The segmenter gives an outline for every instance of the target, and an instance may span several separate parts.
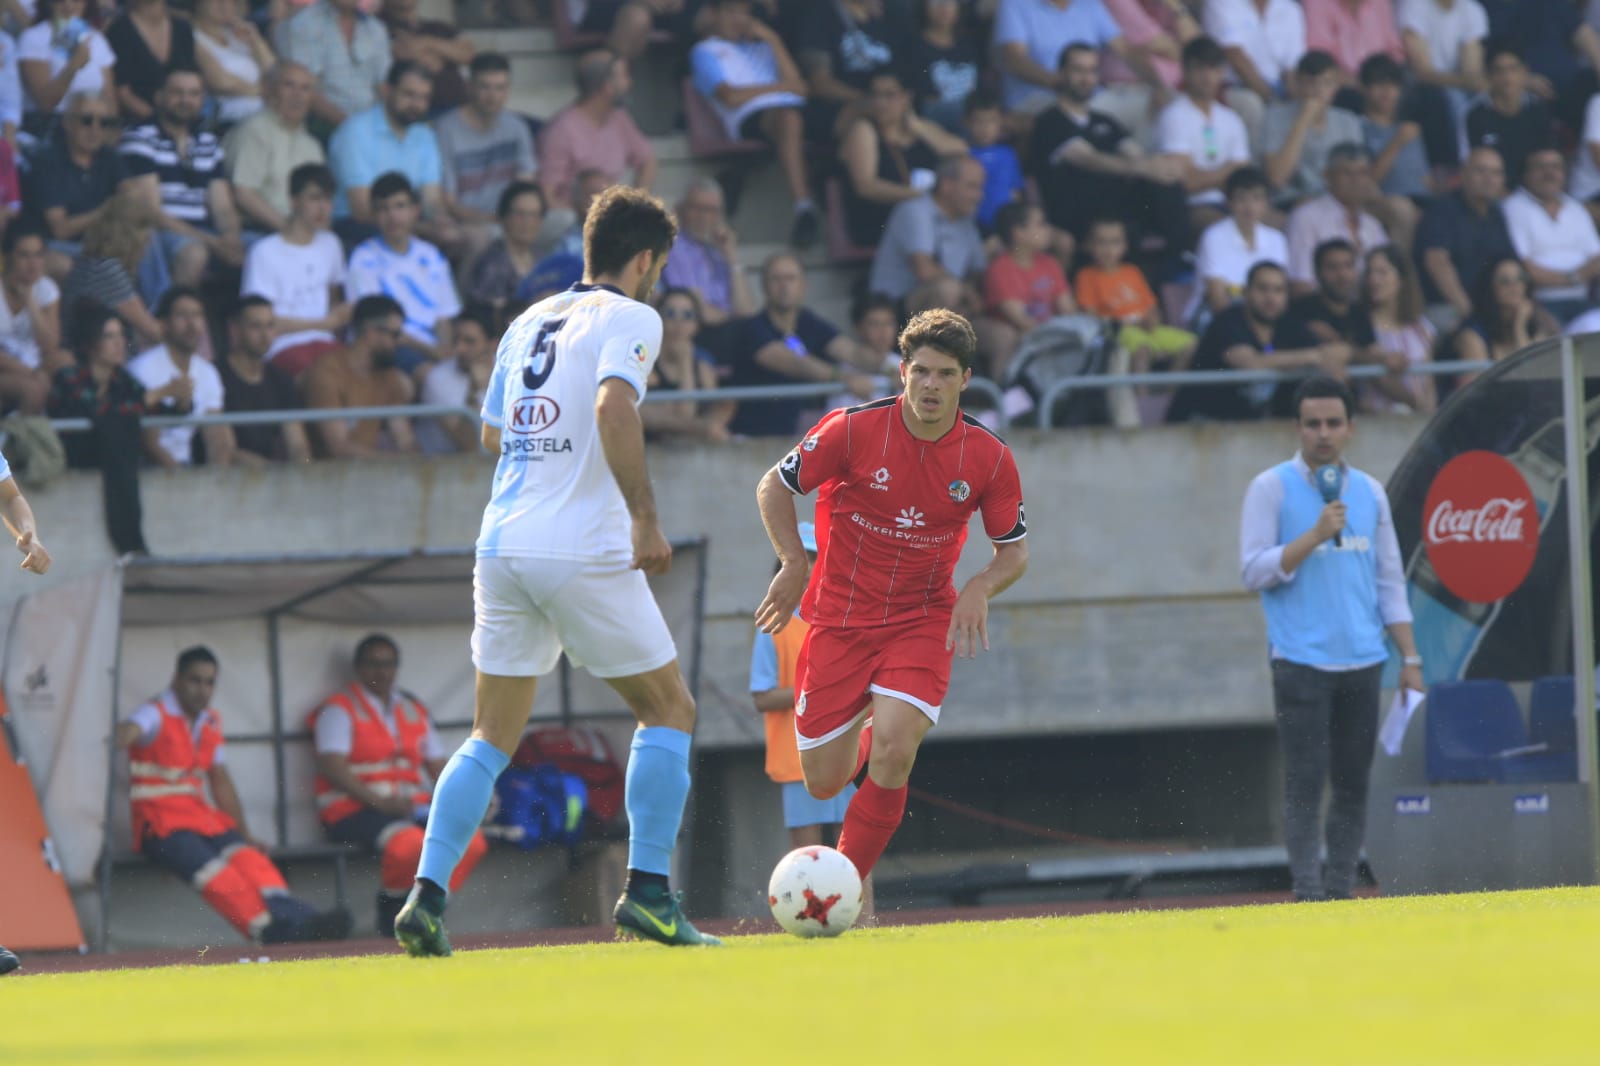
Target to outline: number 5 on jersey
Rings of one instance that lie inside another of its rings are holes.
[[[557,318],[541,324],[535,336],[522,372],[523,385],[529,392],[536,391],[544,385],[553,371],[556,359],[556,349],[555,336],[566,322],[566,318]],[[540,369],[535,371],[536,363]]]

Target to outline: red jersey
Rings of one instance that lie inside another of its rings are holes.
[[[953,575],[973,512],[982,511],[985,532],[995,544],[1021,540],[1026,534],[1021,486],[1013,455],[1002,440],[969,415],[961,414],[952,429],[935,442],[916,438],[904,423],[899,396],[828,414],[780,464],[779,473],[790,490],[800,496],[819,489],[816,523],[819,557],[801,606],[801,617],[814,626],[849,627],[882,626],[950,612],[957,597]]]

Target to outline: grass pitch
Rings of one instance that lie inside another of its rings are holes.
[[[836,941],[802,941],[782,936],[737,937],[721,950],[676,950],[629,944],[471,952],[428,962],[398,956],[274,964],[169,968],[9,979],[0,984],[0,1062],[113,1064],[268,1063],[296,1066],[430,1063],[606,1064],[623,1062],[868,1064],[877,1063],[1278,1063],[1534,1064],[1599,1062],[1600,889],[1572,889],[1305,905],[1155,912],[855,931]]]

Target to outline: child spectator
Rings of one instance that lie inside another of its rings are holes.
[[[885,296],[868,292],[863,294],[853,302],[851,318],[858,343],[868,351],[881,356],[886,371],[893,372],[902,360],[897,348],[899,325],[898,310],[893,300]]]
[[[986,314],[1001,327],[987,330],[985,351],[990,376],[997,381],[1004,381],[1010,362],[1023,340],[1034,328],[1056,316],[1075,313],[1077,308],[1060,263],[1048,254],[1052,234],[1040,208],[1020,203],[1010,203],[1001,208],[996,218],[996,230],[1006,249],[992,259],[984,275],[984,304]]]
[[[985,172],[985,186],[977,217],[980,227],[987,233],[993,232],[997,213],[1004,205],[1021,199],[1024,189],[1024,177],[1019,159],[1011,146],[1001,142],[1003,118],[998,99],[986,93],[975,93],[968,97],[964,111],[965,126],[972,156],[983,165]]]
[[[1167,363],[1169,369],[1182,369],[1192,357],[1198,340],[1194,334],[1161,323],[1156,298],[1138,267],[1124,260],[1128,245],[1125,223],[1117,219],[1101,219],[1091,224],[1088,242],[1092,264],[1081,269],[1076,276],[1076,291],[1084,311],[1120,324],[1118,343],[1128,354],[1132,373],[1147,373],[1155,362]]]
[[[265,297],[274,308],[276,335],[265,358],[291,379],[296,377],[322,356],[341,347],[334,337],[349,322],[349,308],[343,297],[345,266],[341,244],[330,228],[336,181],[331,170],[323,164],[307,164],[297,167],[290,176],[291,214],[283,232],[263,238],[252,247],[245,264],[241,295]]]

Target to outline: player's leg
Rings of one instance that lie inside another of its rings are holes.
[[[845,813],[839,848],[856,866],[863,878],[868,877],[904,817],[909,777],[924,736],[938,720],[949,681],[952,652],[945,646],[949,617],[937,618],[886,628],[880,635],[882,650],[874,666],[871,679],[873,733],[867,775]]]
[[[850,858],[863,878],[869,876],[903,818],[907,800],[909,776],[922,740],[933,724],[933,719],[922,709],[902,699],[874,693],[872,710],[874,723],[873,744],[866,778],[847,808],[839,840],[839,850]]]
[[[672,945],[713,945],[720,942],[697,931],[683,915],[669,887],[670,866],[690,787],[689,754],[697,709],[678,664],[674,641],[643,573],[619,563],[589,565],[546,606],[568,656],[618,693],[639,723],[631,743],[625,778],[625,805],[629,822],[628,882],[613,914],[620,930]]]
[[[447,955],[451,952],[441,919],[454,873],[473,843],[492,797],[495,781],[506,766],[531,712],[538,676],[552,669],[561,651],[553,626],[526,585],[552,578],[547,567],[541,574],[538,560],[479,558],[474,571],[475,624],[471,642],[477,674],[474,727],[471,735],[451,757],[434,788],[414,886],[395,923],[396,937],[412,955]]]
[[[838,796],[859,773],[866,758],[865,746],[870,736],[868,712],[870,705],[869,685],[885,640],[882,630],[847,630],[817,626],[808,630],[797,661],[795,729],[804,781],[811,796],[823,801]]]

